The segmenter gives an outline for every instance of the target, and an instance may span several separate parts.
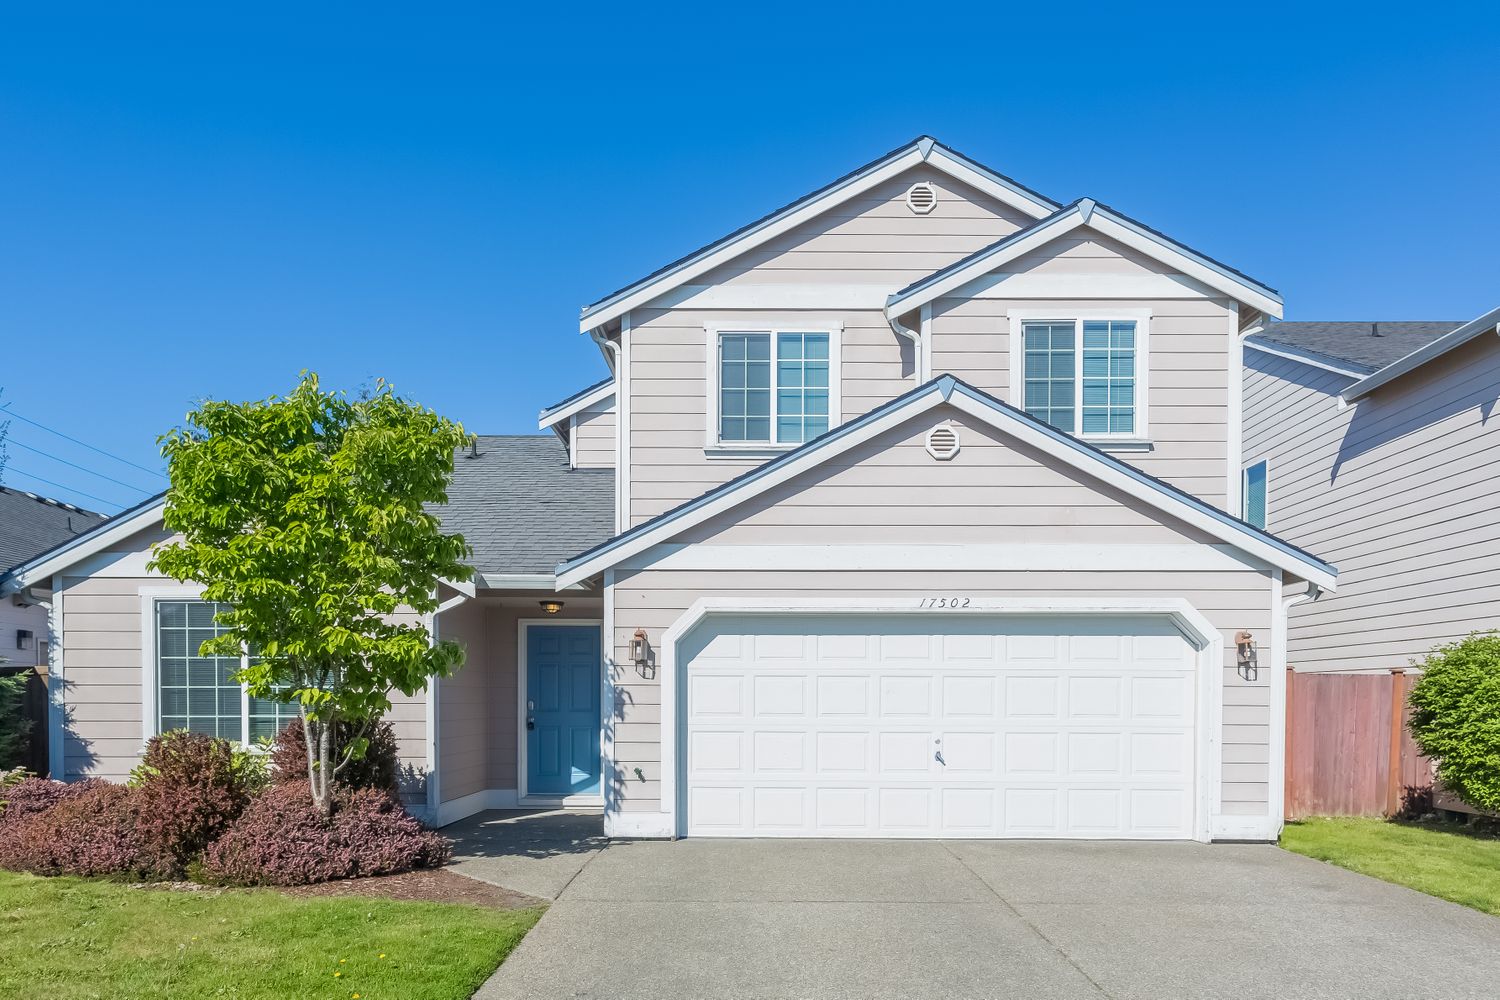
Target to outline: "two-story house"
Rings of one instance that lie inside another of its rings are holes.
[[[547,438],[484,438],[461,457],[446,520],[475,546],[475,585],[446,592],[432,627],[467,644],[467,664],[394,712],[409,765],[427,778],[411,792],[439,824],[485,808],[530,804],[596,805],[614,836],[1274,839],[1281,827],[1285,647],[1289,606],[1335,588],[1333,566],[1241,519],[1243,337],[1283,309],[1275,290],[1090,198],[1062,205],[924,136],[583,309],[580,331],[597,343],[610,377],[541,413]],[[147,548],[161,536],[159,501],[12,572],[4,584],[51,603],[57,635],[53,723],[57,774],[123,774],[150,733],[175,724],[249,736],[276,725],[275,708],[236,698],[232,665],[197,659],[195,640],[212,631],[211,608],[143,571]]]

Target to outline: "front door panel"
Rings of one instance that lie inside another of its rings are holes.
[[[526,692],[527,794],[549,796],[598,794],[600,790],[600,632],[597,626],[534,625],[527,627],[527,687]]]

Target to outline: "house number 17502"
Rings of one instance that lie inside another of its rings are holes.
[[[919,608],[953,609],[970,607],[971,598],[958,596],[930,596],[921,598],[919,602]]]

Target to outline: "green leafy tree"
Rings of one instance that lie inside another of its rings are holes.
[[[1413,710],[1409,725],[1415,741],[1424,755],[1437,760],[1437,775],[1445,786],[1475,808],[1500,811],[1500,633],[1481,633],[1434,650],[1419,665],[1424,672],[1409,695]]]
[[[462,649],[454,642],[433,643],[420,615],[436,609],[438,581],[468,579],[467,546],[460,535],[445,534],[424,505],[446,503],[455,450],[468,439],[461,426],[400,397],[383,381],[357,399],[321,389],[316,375],[307,372],[290,395],[252,402],[203,401],[180,427],[159,439],[171,479],[163,514],[166,528],[182,537],[156,546],[149,566],[175,579],[202,583],[204,599],[230,605],[216,617],[226,632],[202,644],[202,655],[254,655],[239,676],[254,697],[297,704],[304,726],[308,772],[315,802],[326,816],[333,809],[332,782],[349,763],[363,755],[371,729],[389,709],[392,689],[410,696],[461,663]],[[341,721],[350,738],[335,746]]]

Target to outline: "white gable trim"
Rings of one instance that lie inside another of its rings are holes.
[[[1358,380],[1366,376],[1367,372],[1359,371],[1351,367],[1339,365],[1336,360],[1317,355],[1287,345],[1266,341],[1253,336],[1244,339],[1243,343],[1247,347],[1263,354],[1294,361],[1307,366]]]
[[[538,429],[543,430],[554,427],[564,421],[598,404],[609,401],[609,405],[605,412],[613,411],[614,405],[615,385],[612,380],[602,383],[593,389],[563,403],[542,411],[538,420]]]
[[[945,295],[964,292],[970,283],[987,277],[1005,263],[1022,256],[1078,228],[1086,227],[1155,259],[1200,284],[1279,319],[1282,314],[1282,302],[1278,294],[1172,242],[1146,228],[1086,198],[1034,226],[998,242],[960,262],[892,295],[887,304],[887,316],[905,314]]]
[[[1344,403],[1351,403],[1367,395],[1383,385],[1429,362],[1470,341],[1490,332],[1500,334],[1500,308],[1496,308],[1364,378],[1343,392],[1340,397]]]
[[[660,273],[642,280],[583,310],[579,330],[584,333],[604,325],[709,271],[793,229],[924,162],[1038,220],[1056,211],[1056,206],[1038,198],[977,165],[937,145],[932,139],[925,137],[834,184],[814,196],[798,201],[723,243],[712,245]]]
[[[1328,591],[1335,589],[1337,571],[1331,566],[1249,526],[1238,519],[1178,491],[1068,435],[1051,428],[947,375],[737,479],[557,567],[558,588],[579,583],[785,482],[945,402],[1080,471],[1274,567],[1282,568]]]
[[[54,574],[60,573],[81,561],[161,521],[165,500],[162,495],[134,512],[126,513],[106,521],[63,546],[17,567],[0,581],[0,594],[7,594],[50,581]]]

